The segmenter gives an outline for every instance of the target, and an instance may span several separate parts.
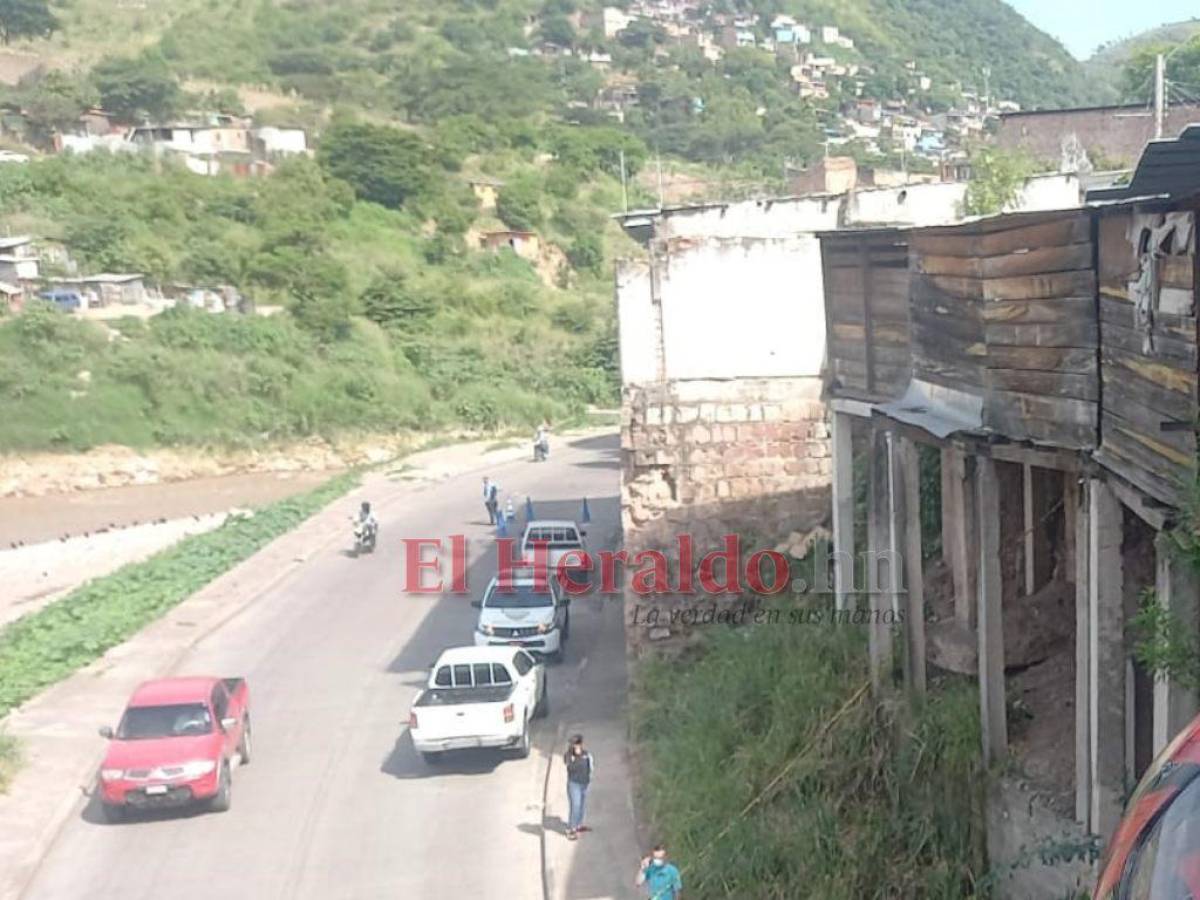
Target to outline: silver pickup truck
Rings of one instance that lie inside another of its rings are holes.
[[[528,756],[531,744],[531,719],[548,715],[549,707],[545,667],[526,651],[509,647],[473,647],[447,649],[433,666],[426,688],[414,699],[409,716],[409,732],[415,748],[430,763],[438,762],[446,750],[473,748],[510,748],[519,757]]]

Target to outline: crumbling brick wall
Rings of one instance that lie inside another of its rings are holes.
[[[743,561],[755,550],[768,549],[791,532],[808,530],[828,519],[832,464],[826,410],[821,398],[821,380],[815,377],[675,381],[658,384],[625,386],[622,404],[622,515],[626,548],[631,555],[650,548],[663,551],[674,567],[678,533],[692,535],[697,561],[707,551],[720,548],[723,534],[738,533],[744,546]],[[636,648],[652,637],[666,637],[662,631],[634,623],[633,606],[652,602],[663,609],[694,603],[712,604],[711,596],[640,598],[629,592],[629,641]]]

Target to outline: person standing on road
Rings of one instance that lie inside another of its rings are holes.
[[[666,846],[660,843],[653,848],[651,855],[641,860],[635,884],[646,888],[650,900],[680,900],[682,888],[681,876],[677,866],[667,861]]]
[[[590,752],[586,750],[582,734],[576,734],[571,739],[564,758],[568,779],[567,783],[569,808],[567,836],[569,840],[576,840],[579,833],[589,830],[583,823],[585,808],[586,796],[594,770],[594,760]]]
[[[491,481],[489,477],[483,476],[483,497],[489,520],[489,524],[495,525],[498,509],[498,486]]]

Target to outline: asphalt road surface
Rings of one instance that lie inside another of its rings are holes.
[[[574,705],[595,703],[577,686],[582,665],[624,670],[620,604],[616,599],[581,598],[573,603],[571,637],[563,663],[548,667],[552,714],[538,724],[535,753],[521,761],[490,751],[466,751],[432,767],[416,755],[406,732],[409,704],[442,649],[471,642],[475,613],[465,596],[404,594],[401,539],[466,534],[470,539],[470,589],[477,596],[495,568],[494,531],[486,525],[478,470],[438,484],[416,486],[378,478],[368,488],[381,522],[380,546],[375,555],[350,559],[345,545],[320,548],[307,563],[198,646],[174,673],[247,676],[251,692],[254,743],[252,764],[235,772],[231,812],[157,813],[116,825],[105,824],[94,801],[84,800],[46,856],[25,896],[55,900],[165,898],[493,898],[535,900],[542,897],[542,802],[547,750],[558,750],[558,722]],[[517,503],[519,525],[526,493],[533,497],[537,517],[577,518],[586,495],[593,520],[587,535],[593,550],[616,543],[618,531],[618,454],[616,436],[556,442],[549,462],[507,463],[488,472]],[[120,710],[97,710],[97,723],[115,722]]]

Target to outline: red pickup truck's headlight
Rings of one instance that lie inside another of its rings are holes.
[[[216,769],[216,762],[212,760],[197,760],[184,763],[181,767],[181,777],[188,779],[192,779],[202,777],[211,773]]]
[[[120,780],[124,777],[124,770],[120,769],[101,769],[100,774],[101,780],[108,782]]]
[[[503,716],[504,722],[509,723],[513,722],[514,718],[514,707],[512,703],[508,703],[503,709]]]

